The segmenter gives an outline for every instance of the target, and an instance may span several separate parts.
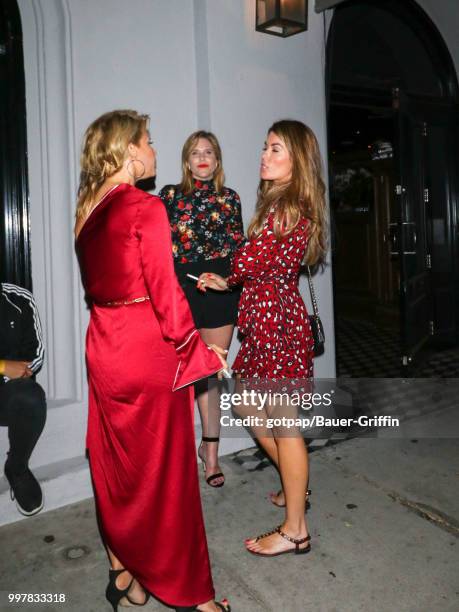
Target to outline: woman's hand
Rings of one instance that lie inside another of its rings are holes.
[[[217,274],[211,273],[202,273],[199,277],[197,284],[197,288],[201,291],[205,292],[207,288],[219,291],[224,291],[228,289],[228,285],[226,279],[221,276]]]
[[[226,370],[228,372],[229,367],[226,358],[228,351],[215,344],[208,344],[209,348],[213,350],[219,358],[222,365],[222,369],[218,373],[218,378],[221,379],[222,377],[223,370]]]
[[[30,366],[29,362],[25,361],[11,360],[5,360],[5,365],[3,375],[10,379],[27,378],[32,377],[33,373],[29,366]]]

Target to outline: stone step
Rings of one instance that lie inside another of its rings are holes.
[[[44,494],[45,503],[43,513],[93,496],[88,464],[85,456],[80,455],[72,458],[67,458],[57,462],[33,468],[33,472],[41,484]],[[11,501],[10,496],[9,484],[3,474],[0,478],[0,526],[28,518],[18,512],[14,501]],[[243,439],[239,438],[222,439],[220,446],[220,455],[226,455],[253,446],[253,442],[249,436]],[[198,445],[201,437],[200,428],[197,428],[196,444]]]
[[[86,403],[70,401],[48,401],[47,420],[43,431],[31,457],[30,467],[35,468],[46,466],[84,455],[85,451],[85,441],[87,417]],[[0,468],[1,470],[9,446],[6,427],[0,427]]]
[[[42,512],[52,510],[87,498],[92,496],[92,490],[87,459],[83,455],[54,464],[44,466],[34,469],[34,474],[40,482],[44,493],[44,508]],[[11,523],[28,518],[18,512],[15,502],[10,499],[9,483],[3,475],[0,479],[0,525]]]
[[[47,422],[31,457],[30,467],[34,469],[68,460],[85,454],[85,443],[87,420],[87,404],[83,402],[61,401],[48,401]],[[242,438],[222,438],[220,446],[222,454],[230,454],[254,444],[242,428],[236,433]],[[1,471],[9,447],[6,427],[0,427],[0,469]],[[201,436],[200,416],[196,414],[195,434],[198,441]]]

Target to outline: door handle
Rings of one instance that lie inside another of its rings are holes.
[[[404,237],[403,244],[409,250],[403,250],[402,255],[415,255],[418,253],[415,249],[417,245],[417,241],[416,224],[413,222],[398,222],[396,223],[389,223],[389,239],[391,247],[390,248],[390,255],[396,256],[400,256],[399,237],[399,231],[404,232],[403,239]]]
[[[415,222],[401,222],[402,231],[412,229],[412,233],[409,232],[404,235],[405,241],[404,239],[404,244],[412,250],[403,251],[404,255],[417,255],[415,248],[417,244],[417,239],[416,226]]]
[[[399,256],[398,241],[397,235],[398,225],[397,223],[389,223],[388,232],[390,248],[389,253],[394,256]]]

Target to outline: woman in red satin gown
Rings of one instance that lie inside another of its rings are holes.
[[[249,242],[237,251],[233,259],[231,276],[224,278],[212,273],[203,273],[197,285],[223,291],[242,283],[243,289],[239,305],[238,326],[244,337],[233,367],[237,376],[248,384],[266,391],[310,390],[310,383],[313,373],[313,340],[308,316],[298,288],[298,278],[301,264],[314,265],[325,257],[325,186],[322,178],[320,153],[317,139],[310,129],[299,121],[284,120],[274,123],[269,130],[261,158],[258,200],[254,217],[248,229]],[[305,518],[305,506],[308,495],[308,457],[303,438],[297,429],[278,428],[259,428],[253,433],[280,472],[282,489],[270,499],[276,506],[285,507],[284,523],[267,533],[245,541],[246,550],[254,554],[270,557],[288,553],[305,554],[311,550],[309,533]],[[267,402],[270,413],[252,409],[251,413],[260,416],[284,416],[286,406]]]
[[[155,152],[150,145],[147,127],[148,117],[132,111],[113,111],[97,119],[87,130],[82,155],[82,170],[76,225],[76,246],[84,286],[91,310],[86,349],[89,389],[89,407],[87,445],[101,531],[112,565],[107,597],[116,612],[119,603],[145,604],[148,592],[177,609],[214,611],[230,609],[226,605],[215,603],[199,491],[194,440],[193,407],[193,382],[222,370],[225,362],[218,355],[219,349],[203,343],[194,325],[187,301],[176,280],[171,253],[170,227],[164,206],[160,199],[137,189],[134,184],[138,178],[155,175]]]

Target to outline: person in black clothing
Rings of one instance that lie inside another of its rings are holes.
[[[7,426],[10,446],[4,469],[5,475],[11,487],[11,498],[15,499],[18,510],[25,516],[30,516],[39,512],[43,507],[43,495],[40,485],[28,467],[29,459],[45,425],[46,417],[46,399],[44,391],[35,380],[35,376],[42,367],[44,356],[41,328],[38,312],[32,294],[27,290],[12,284],[2,283],[0,287],[0,426]]]
[[[223,294],[216,292],[203,293],[197,289],[196,283],[188,275],[199,277],[200,273],[211,271],[226,277],[230,274],[232,254],[244,240],[240,198],[236,192],[224,185],[225,178],[223,169],[221,148],[214,134],[201,130],[190,135],[183,146],[182,155],[182,179],[180,185],[165,185],[158,195],[165,203],[171,228],[174,261],[176,274],[188,300],[195,324],[206,344],[215,344],[225,349],[229,347],[237,317],[239,290]],[[210,401],[206,380],[194,385],[201,417],[203,437],[198,453],[204,464],[206,480],[210,486],[219,487],[224,484],[224,477],[218,464],[219,417],[217,413],[218,401]]]

